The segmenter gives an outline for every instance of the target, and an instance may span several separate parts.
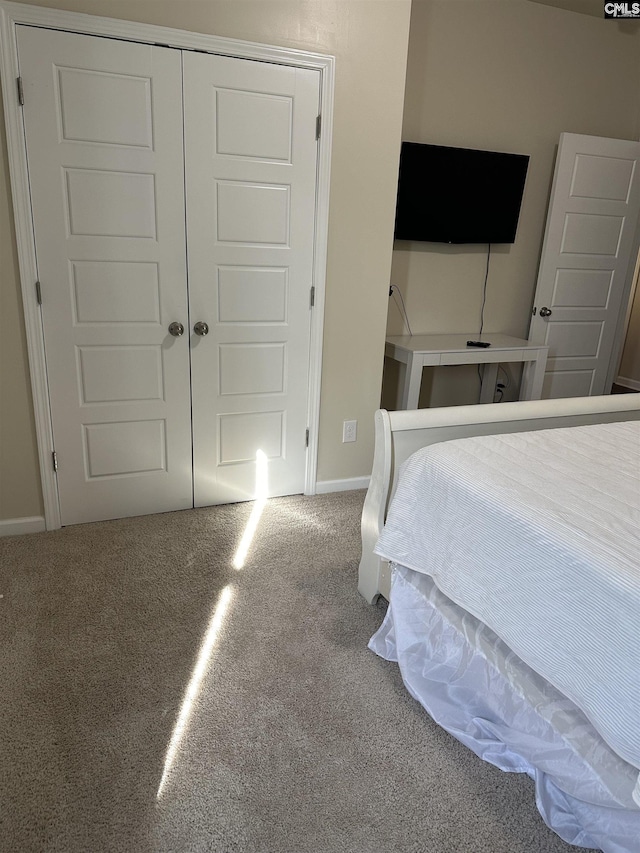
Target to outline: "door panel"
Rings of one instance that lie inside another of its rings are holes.
[[[43,296],[42,311],[55,448],[59,465],[58,483],[62,524],[191,507],[192,489],[188,336],[173,339],[166,330],[174,319],[188,325],[184,217],[181,66],[180,51],[82,35],[18,27],[19,60],[25,91],[24,115],[38,266]]]
[[[267,457],[268,495],[288,494],[304,491],[306,454],[305,435],[307,425],[310,313],[314,236],[316,153],[315,125],[319,99],[319,72],[196,53],[184,53],[185,150],[191,320],[207,322],[211,333],[204,338],[192,334],[192,372],[195,505],[201,505],[253,498],[256,494],[258,451]]]
[[[530,340],[550,347],[543,390],[544,398],[602,394],[610,389],[605,388],[634,240],[640,201],[640,177],[638,172],[640,142],[562,133],[558,154],[535,298],[535,307],[530,329]],[[551,314],[541,316],[540,308],[550,308]]]

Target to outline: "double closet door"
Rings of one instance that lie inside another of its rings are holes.
[[[50,401],[62,524],[69,524],[254,498],[257,472],[269,496],[302,492],[305,484],[311,290],[314,243],[319,72],[285,66],[30,27],[18,27],[18,51],[24,94],[24,119]]]

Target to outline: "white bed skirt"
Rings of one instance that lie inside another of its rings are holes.
[[[579,709],[520,660],[492,631],[443,595],[427,575],[394,566],[390,604],[384,621],[368,646],[384,659],[399,663],[405,685],[435,721],[483,759],[508,772],[526,772],[535,782],[537,807],[546,823],[567,843],[612,853],[637,853],[640,849],[640,812],[631,795],[639,772],[612,752]]]

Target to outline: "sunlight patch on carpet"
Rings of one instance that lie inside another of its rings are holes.
[[[255,501],[240,542],[232,561],[233,568],[239,570],[244,567],[249,549],[252,543],[263,511],[266,504],[268,492],[268,458],[262,450],[258,450],[256,454]]]
[[[178,752],[180,744],[189,722],[194,705],[198,697],[203,678],[206,672],[214,646],[216,642],[233,595],[232,587],[228,584],[222,591],[212,615],[198,654],[197,660],[184,696],[179,716],[173,731],[166,754],[162,776],[156,797],[159,801]]]

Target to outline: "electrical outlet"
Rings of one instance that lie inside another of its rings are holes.
[[[343,423],[343,443],[350,442],[355,442],[357,437],[357,420],[345,420]]]

